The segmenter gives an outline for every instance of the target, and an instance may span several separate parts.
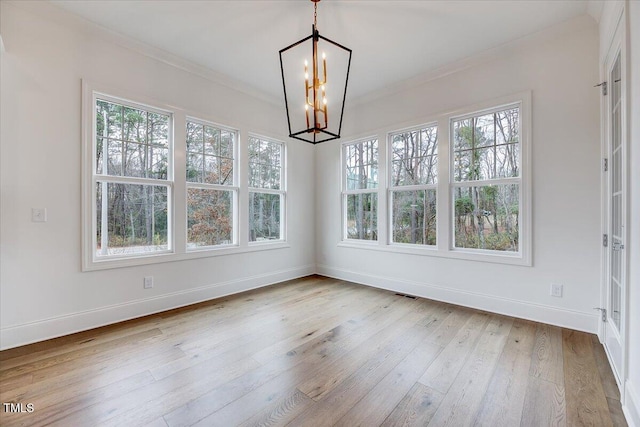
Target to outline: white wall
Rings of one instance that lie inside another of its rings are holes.
[[[527,267],[404,254],[339,246],[341,225],[340,188],[340,141],[318,145],[316,154],[317,260],[319,273],[371,285],[593,332],[597,330],[598,319],[593,310],[599,304],[600,226],[600,196],[599,93],[593,86],[598,80],[598,26],[592,18],[583,17],[478,58],[474,66],[471,60],[459,65],[464,69],[406,88],[399,92],[365,100],[345,113],[347,142],[351,138],[376,135],[383,141],[387,132],[411,125],[418,125],[437,114],[523,91],[532,90],[533,236],[533,267]],[[548,294],[551,282],[564,284],[564,298],[554,298]]]
[[[627,305],[629,312],[628,323],[628,377],[626,383],[624,408],[630,425],[640,426],[640,2],[634,1],[627,1],[626,6],[628,37],[628,71],[630,134],[629,178],[630,188],[629,237],[628,245],[630,266],[627,285],[629,290],[628,295],[629,300]]]
[[[6,348],[255,287],[314,273],[314,239],[313,180],[313,146],[285,138],[286,120],[282,108],[219,83],[123,46],[120,40],[44,2],[6,3],[1,3],[1,35],[6,49],[1,58],[1,160],[0,347]],[[81,78],[131,93],[132,99],[138,94],[193,112],[200,112],[215,121],[239,129],[244,134],[249,131],[287,141],[289,174],[288,223],[289,248],[92,272],[81,273]],[[32,223],[30,217],[32,207],[47,207],[47,223]],[[145,275],[155,276],[155,288],[143,290],[142,282]]]

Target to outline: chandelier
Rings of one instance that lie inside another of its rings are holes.
[[[290,137],[315,144],[339,138],[341,130],[352,51],[345,47],[320,35],[317,26],[317,3],[321,0],[310,0],[314,5],[314,18],[311,35],[279,51],[286,111]]]

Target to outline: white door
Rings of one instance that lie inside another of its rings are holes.
[[[627,160],[625,117],[626,102],[624,76],[625,78],[622,43],[622,38],[617,36],[604,65],[607,75],[607,94],[605,98],[607,119],[607,136],[608,166],[607,201],[608,244],[606,250],[608,269],[606,280],[606,321],[604,327],[604,345],[611,361],[619,384],[624,377],[625,340],[626,268],[626,252],[625,248],[627,192],[626,168]]]

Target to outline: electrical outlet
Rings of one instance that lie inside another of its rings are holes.
[[[46,222],[47,220],[47,212],[46,208],[32,208],[31,213],[31,218],[32,222]]]
[[[559,284],[553,284],[552,282],[551,286],[550,295],[556,297],[562,297],[563,295],[563,285]]]
[[[145,276],[144,279],[144,289],[148,289],[153,288],[154,285],[153,280],[153,276]]]

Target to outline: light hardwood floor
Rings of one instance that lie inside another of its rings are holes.
[[[0,407],[1,426],[237,426],[269,425],[344,426],[519,426],[624,426],[617,388],[602,347],[594,335],[423,299],[400,296],[390,292],[316,276],[301,279],[123,323],[0,352],[0,400],[28,412],[27,404],[33,404],[33,412],[11,413]]]

